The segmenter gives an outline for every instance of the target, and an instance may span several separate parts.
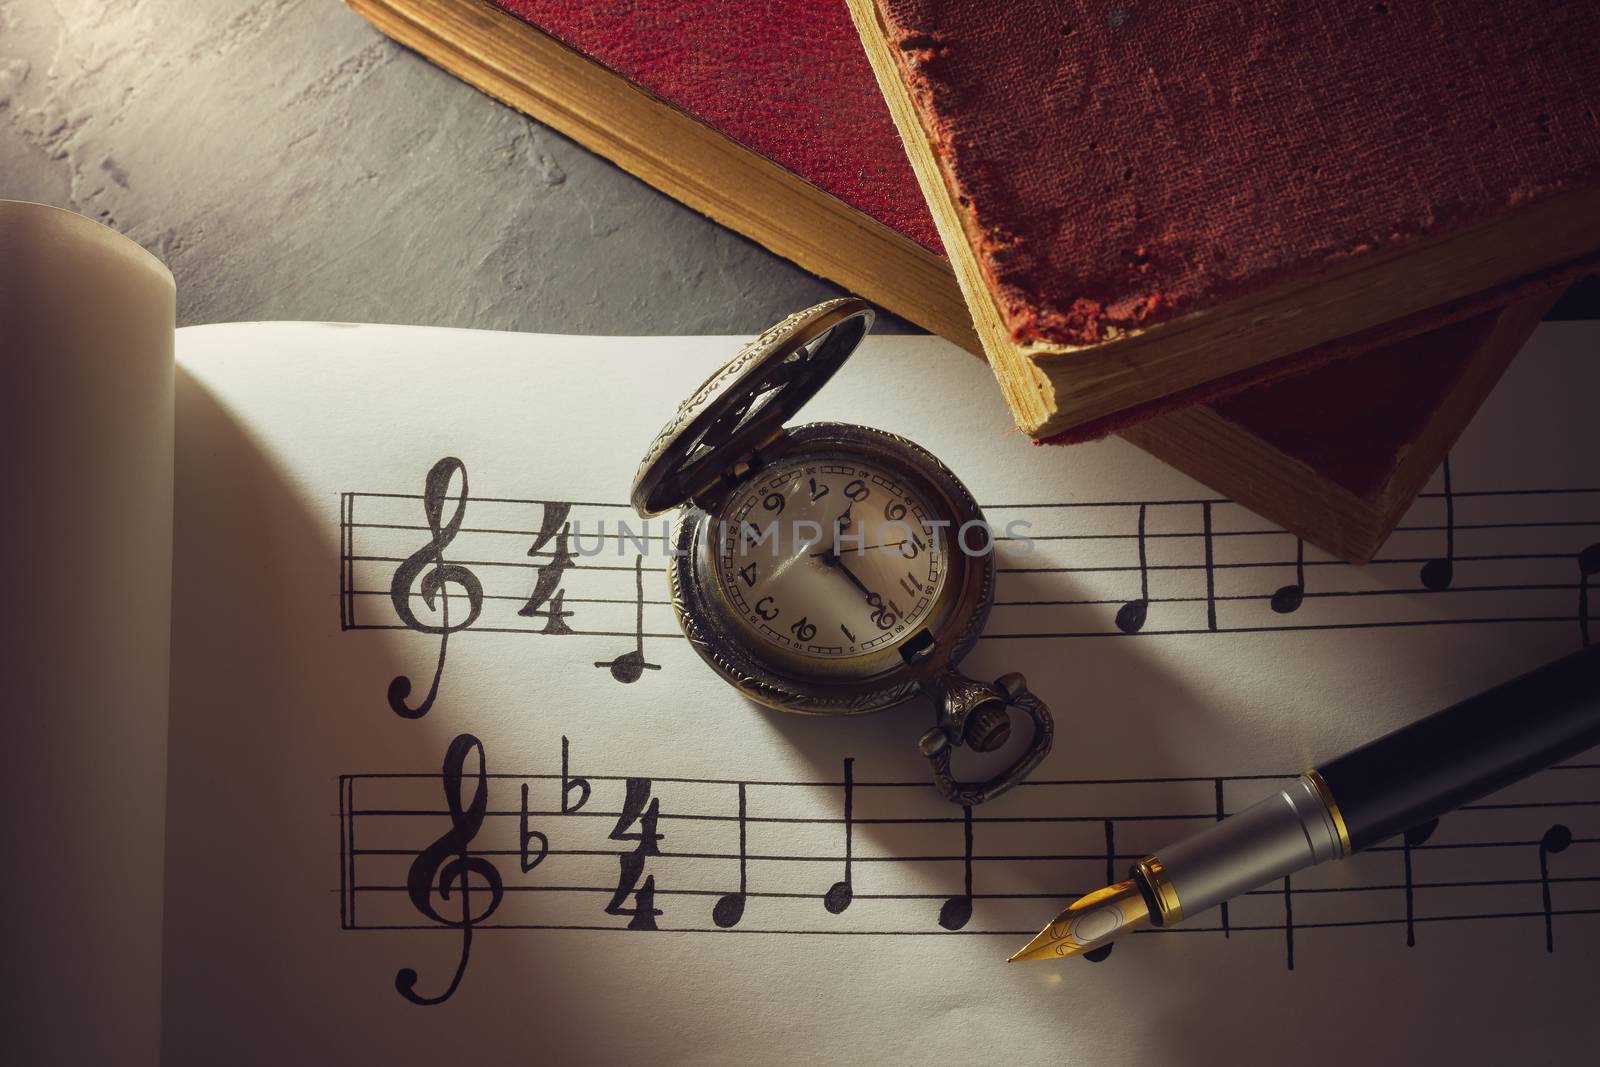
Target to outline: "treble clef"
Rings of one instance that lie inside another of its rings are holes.
[[[486,758],[481,741],[471,734],[460,734],[450,743],[442,767],[443,788],[453,826],[414,859],[406,879],[406,890],[412,904],[422,915],[444,926],[460,929],[463,937],[459,963],[447,988],[436,997],[423,997],[414,991],[419,976],[414,968],[399,969],[395,978],[396,989],[406,1000],[419,1005],[440,1004],[449,998],[460,984],[468,962],[474,925],[488,919],[498,909],[504,894],[502,878],[490,859],[470,854],[469,845],[481,827],[487,810],[488,792]],[[460,801],[464,764],[472,751],[477,750],[476,784],[470,801],[464,810]],[[460,919],[445,918],[432,904],[435,887],[441,900],[450,901],[453,886],[460,893]],[[468,887],[475,876],[487,891],[487,905],[474,914]]]
[[[449,633],[470,627],[480,615],[483,601],[482,585],[476,575],[463,565],[445,562],[443,552],[460,529],[468,496],[467,474],[462,460],[447,456],[435,463],[426,476],[423,505],[432,539],[405,559],[395,571],[390,588],[392,603],[403,624],[411,630],[440,636],[438,659],[431,686],[421,703],[412,709],[406,702],[413,688],[410,679],[402,674],[392,679],[387,692],[389,705],[396,714],[412,720],[426,714],[435,701],[444,667]],[[421,575],[419,592],[431,611],[437,600],[441,623],[437,625],[421,621],[411,607],[411,585]],[[467,618],[453,625],[450,618],[450,598],[447,586],[453,582],[465,592],[468,605]],[[454,498],[454,509],[448,522],[442,522],[443,508],[453,477],[460,473],[460,494]]]

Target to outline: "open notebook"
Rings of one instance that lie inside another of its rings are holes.
[[[660,553],[614,537],[638,457],[680,400],[736,347],[739,339],[557,337],[367,325],[260,323],[189,327],[172,336],[130,317],[101,348],[22,352],[30,401],[5,400],[26,446],[12,498],[55,574],[22,567],[14,611],[36,604],[41,623],[12,646],[24,691],[6,796],[24,863],[5,922],[22,992],[8,1005],[34,1063],[71,1048],[133,1062],[193,1063],[950,1061],[1059,1062],[1441,1060],[1570,1059],[1598,1035],[1590,960],[1600,940],[1600,759],[1583,757],[1366,854],[1263,889],[1175,930],[1127,937],[1102,961],[1007,966],[1003,960],[1061,906],[1155,848],[1258,797],[1284,776],[1600,636],[1600,428],[1600,329],[1589,323],[1543,325],[1378,561],[1360,570],[1331,560],[1117,440],[1059,450],[994,438],[977,420],[928,420],[931,400],[960,391],[1004,416],[982,365],[937,338],[872,338],[804,413],[902,432],[949,462],[1000,526],[1023,521],[1034,546],[1001,545],[997,604],[968,672],[1020,670],[1056,713],[1059,743],[1029,784],[972,811],[939,800],[913,742],[932,716],[920,704],[844,721],[785,715],[746,703],[696,659],[670,613]],[[460,569],[430,609],[415,578],[440,559]],[[441,491],[424,480],[445,458],[452,475]]]

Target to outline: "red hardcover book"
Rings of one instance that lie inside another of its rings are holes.
[[[986,348],[1023,430],[1038,436],[1124,422],[1162,403],[1305,350],[1444,305],[1491,300],[1505,287],[1581,263],[1600,249],[1600,5],[1524,0],[1410,0],[1400,3],[1216,0],[1139,7],[1099,0],[847,0]]]
[[[346,0],[379,28],[476,86],[576,139],[676,198],[804,266],[977,353],[982,350],[927,207],[843,1],[767,0],[760,5],[642,0],[626,5],[577,5],[551,0]],[[1551,293],[1531,288],[1474,305],[1464,303],[1218,383],[1210,393],[1192,392],[1160,416],[1123,429],[1133,442],[1330,551],[1352,559],[1369,558],[1538,319]],[[1387,388],[1396,354],[1415,358],[1406,380],[1426,383],[1395,397]],[[1380,408],[1392,433],[1362,432]],[[1337,375],[1309,368],[1337,358],[1347,363]],[[1449,323],[1471,320],[1472,326],[1425,337]],[[1273,377],[1279,385],[1238,393]],[[1292,418],[1295,406],[1306,408],[1307,420]]]

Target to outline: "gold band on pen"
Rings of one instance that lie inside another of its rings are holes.
[[[1304,777],[1311,783],[1319,798],[1327,809],[1333,822],[1341,845],[1343,856],[1348,857],[1352,852],[1352,846],[1345,820],[1329,786],[1317,770],[1313,768],[1305,772]]]
[[[1166,926],[1180,922],[1183,917],[1183,910],[1177,894],[1159,858],[1153,855],[1138,862],[1135,866],[1136,871],[1150,889],[1157,907],[1159,921],[1157,925]]]

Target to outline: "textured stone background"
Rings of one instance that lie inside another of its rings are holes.
[[[180,324],[259,319],[335,319],[537,331],[641,334],[754,332],[793,309],[837,293],[834,287],[679,205],[579,146],[479,93],[395,45],[335,0],[0,0],[0,197],[46,202],[80,211],[128,234],[163,259],[178,279]]]

